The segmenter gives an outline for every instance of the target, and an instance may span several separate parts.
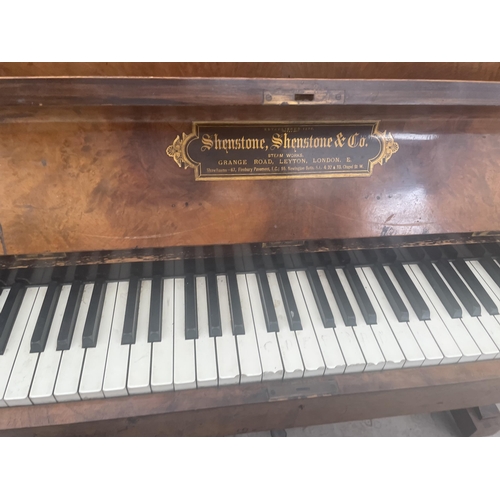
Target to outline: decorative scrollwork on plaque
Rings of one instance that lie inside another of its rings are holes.
[[[400,148],[389,131],[378,132],[379,121],[362,121],[356,122],[300,123],[218,123],[193,123],[192,133],[176,137],[173,143],[166,150],[167,155],[173,158],[180,168],[193,168],[196,180],[273,180],[315,178],[367,177],[372,175],[374,165],[387,163]]]

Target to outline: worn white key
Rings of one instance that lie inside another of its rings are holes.
[[[494,343],[498,350],[500,347],[500,325],[493,315],[492,315],[481,305],[481,315],[477,318],[487,332],[491,339]],[[476,297],[477,301],[480,302],[472,289],[463,278],[461,274],[459,274],[460,278],[475,298]],[[469,267],[480,283],[481,283],[481,277],[477,273],[474,267],[473,267],[466,261],[465,261],[469,266]],[[483,284],[483,288],[486,290],[489,288]],[[500,357],[500,351],[496,356],[497,358]],[[487,293],[491,297],[491,293]],[[453,263],[450,264],[454,267]]]
[[[310,320],[306,304],[304,300],[297,273],[289,270],[288,275],[290,284],[295,301],[302,326],[302,330],[297,330],[296,335],[305,370],[304,377],[323,375],[326,368],[319,344],[312,324]]]
[[[81,400],[78,391],[86,349],[82,348],[82,340],[83,332],[89,308],[94,285],[92,284],[85,284],[80,303],[72,340],[70,348],[63,351],[55,386],[54,395],[58,402],[63,402]]]
[[[335,321],[335,326],[334,331],[337,338],[344,358],[346,363],[345,373],[349,373],[362,372],[366,366],[366,362],[359,345],[352,327],[345,326],[345,323],[327,278],[324,271],[319,268],[318,274],[334,317]]]
[[[322,321],[312,290],[305,271],[298,271],[297,276],[307,308],[308,313],[320,347],[325,365],[325,374],[337,374],[344,373],[346,365],[342,352],[334,332],[333,328],[325,328]]]
[[[452,319],[417,264],[405,265],[406,269],[411,271],[416,279],[415,284],[419,282],[421,293],[429,307],[431,314],[428,324],[433,327],[442,323],[453,339],[456,349],[451,350],[452,344],[445,347],[442,341],[445,336],[443,330],[438,330],[441,335],[440,340],[435,334],[434,336],[440,347],[445,357],[442,363],[448,362],[455,362],[448,358],[456,359],[460,362],[465,362],[474,361],[478,359],[481,353],[477,346],[459,318]],[[431,328],[433,335],[436,330]],[[438,316],[441,321],[436,321]]]
[[[363,354],[366,361],[365,371],[378,371],[383,369],[385,365],[385,359],[379,346],[372,330],[366,323],[350,286],[346,277],[343,269],[335,269],[350,303],[356,318],[356,326],[352,327],[354,331]]]
[[[51,403],[56,402],[54,394],[54,389],[59,368],[62,352],[57,350],[57,341],[70,291],[72,285],[63,285],[61,290],[55,311],[44,351],[40,353],[29,396],[31,401],[35,404]]]
[[[152,344],[148,342],[149,324],[149,318],[151,299],[151,280],[144,280],[141,282],[136,337],[136,342],[130,346],[130,356],[127,383],[127,389],[129,394],[139,394],[151,392],[150,381]]]
[[[367,274],[376,279],[371,269],[367,268],[367,272],[365,273],[365,268],[355,268],[360,280],[376,313],[377,319],[377,324],[370,325],[386,361],[384,369],[393,369],[402,368],[405,363],[405,357],[397,340],[381,309],[369,284],[365,274]]]
[[[151,388],[153,392],[168,391],[173,390],[174,342],[174,309],[175,303],[174,282],[173,278],[164,279],[163,286],[162,322],[161,325],[161,341],[153,343],[152,352],[151,377]]]
[[[275,332],[268,332],[265,321],[256,275],[248,273],[246,277],[253,317],[263,374],[263,380],[279,380],[283,378],[283,367],[281,357]]]
[[[483,286],[492,300],[500,312],[500,289],[478,262],[470,261],[465,261],[478,280]],[[490,315],[487,311],[483,309],[482,314],[479,319],[488,332],[490,336],[498,348],[500,348],[500,315]],[[490,288],[492,284],[497,289],[498,297],[495,293],[494,289]],[[489,278],[490,282],[483,276],[482,271]]]
[[[116,397],[129,395],[126,388],[127,379],[130,345],[121,343],[124,323],[129,285],[129,281],[121,281],[118,284],[111,331],[108,348],[103,386],[103,390],[105,397]]]
[[[4,400],[8,406],[30,405],[32,404],[29,398],[29,393],[39,355],[38,353],[30,353],[31,340],[43,302],[48,287],[44,286],[39,288],[18,352],[16,358],[5,393]]]
[[[443,355],[429,329],[425,321],[421,321],[416,315],[404,292],[400,286],[389,265],[385,267],[387,273],[406,307],[409,313],[409,318],[408,325],[425,358],[422,366],[439,365],[443,359]]]
[[[1,291],[0,292],[0,312],[1,312],[9,294],[11,289],[10,288],[6,288]]]
[[[107,355],[114,313],[114,309],[118,286],[118,283],[106,283],[105,297],[100,322],[96,347],[86,349],[85,357],[79,389],[81,399],[104,398],[103,386]]]
[[[379,341],[379,345],[383,346],[380,337],[377,333],[380,329],[384,329],[384,333],[392,331],[393,337],[397,340],[399,351],[402,351],[404,367],[417,367],[423,364],[425,358],[408,325],[406,322],[399,322],[388,300],[371,268],[365,266],[362,271],[371,288],[369,296],[377,315],[377,325],[371,326]],[[388,359],[388,355],[384,352],[384,356]],[[392,367],[400,367],[394,365]],[[388,368],[386,363],[386,369]]]
[[[196,300],[198,327],[198,339],[195,340],[196,358],[196,372],[197,386],[201,387],[218,386],[217,362],[216,357],[215,339],[210,337],[209,332],[209,324],[206,277],[196,277]]]
[[[494,359],[499,352],[498,349],[480,322],[476,317],[472,317],[468,312],[461,301],[452,288],[448,286],[450,292],[462,309],[462,316],[461,321],[464,330],[466,330],[469,336],[473,341],[480,352],[478,359],[483,360]],[[446,284],[446,280],[434,263],[434,268]]]
[[[277,338],[283,364],[284,372],[284,379],[297,378],[301,378],[304,373],[304,368],[295,332],[290,330],[276,274],[272,272],[267,273],[271,293],[275,309],[279,327],[279,332],[277,332]]]
[[[33,308],[38,291],[38,288],[28,288],[25,293],[21,306],[19,310],[3,355],[0,356],[0,406],[8,406],[4,400],[4,396],[18,351]]]
[[[215,338],[219,381],[219,386],[226,385],[239,384],[240,380],[240,373],[236,343],[235,337],[232,331],[231,317],[229,299],[229,295],[226,277],[222,275],[217,276],[217,284],[220,310],[222,335]]]
[[[251,305],[248,292],[245,274],[237,274],[237,280],[243,319],[245,334],[236,336],[238,355],[240,367],[240,379],[241,383],[253,382],[262,380],[262,369],[252,314]]]
[[[174,386],[175,390],[192,389],[196,388],[196,377],[195,348],[193,339],[185,340],[185,303],[184,278],[175,278],[174,332]],[[196,314],[195,310],[188,313]]]

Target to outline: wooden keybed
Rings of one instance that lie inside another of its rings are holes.
[[[202,245],[254,244],[261,251],[273,253],[281,241],[293,242],[303,251],[499,241],[500,223],[500,121],[498,114],[500,95],[499,71],[497,65],[448,65],[448,76],[435,65],[421,66],[412,75],[409,66],[365,66],[364,80],[336,80],[336,75],[359,77],[354,66],[326,66],[290,65],[292,78],[275,78],[277,69],[270,66],[256,66],[263,78],[250,78],[248,67],[200,68],[195,76],[186,66],[175,66],[144,76],[146,69],[131,65],[131,77],[119,68],[82,65],[77,77],[78,67],[47,66],[33,70],[26,66],[2,65],[0,81],[0,268],[183,258]],[[332,376],[306,380],[127,397],[108,400],[0,409],[0,431],[4,434],[222,434],[478,406],[500,401],[500,361],[385,372]],[[380,120],[380,130],[389,130],[399,141],[399,153],[385,165],[375,165],[372,177],[362,178],[195,183],[193,172],[180,169],[165,151],[179,133],[190,133],[193,121],[258,122],[308,122]],[[265,94],[301,94],[305,92],[340,94],[339,103],[279,106],[266,104]],[[306,72],[319,74],[321,79],[306,79]],[[423,76],[450,80],[419,80]],[[410,80],[394,80],[399,74]]]

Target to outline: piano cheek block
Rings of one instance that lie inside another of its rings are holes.
[[[375,415],[445,410],[463,405],[480,406],[500,392],[500,377],[495,358],[500,357],[500,260],[498,199],[500,187],[500,133],[498,65],[384,65],[317,66],[283,63],[259,67],[239,64],[181,66],[175,71],[192,76],[164,78],[167,67],[151,67],[149,77],[116,75],[137,73],[137,68],[120,65],[73,67],[69,77],[60,66],[40,66],[15,68],[0,81],[0,109],[10,109],[2,122],[0,236],[0,406],[20,406],[2,413],[0,431],[61,428],[64,423],[98,425],[105,415],[107,421],[170,414],[161,432],[236,433],[238,429],[320,424],[331,411],[333,420],[370,418]],[[339,416],[338,393],[349,394],[357,401]],[[284,406],[266,405],[266,419],[256,411],[275,398]],[[233,417],[217,419],[231,401]],[[77,402],[79,411],[53,410]],[[348,71],[353,79],[332,79]],[[296,413],[297,399],[308,411]],[[466,144],[467,156],[455,153]],[[464,392],[448,390],[463,384]],[[423,398],[413,398],[417,387]]]

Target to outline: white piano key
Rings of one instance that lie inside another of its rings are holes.
[[[462,309],[462,316],[461,321],[465,329],[468,333],[470,337],[475,343],[480,352],[479,360],[483,360],[494,359],[500,352],[485,329],[477,317],[472,317],[464,306],[460,299],[455,293],[452,287],[448,286],[450,292]],[[440,271],[438,267],[434,264],[436,271],[446,283],[446,280]],[[487,312],[483,308],[483,313]]]
[[[174,328],[174,386],[175,390],[192,389],[196,388],[196,377],[195,348],[193,339],[185,340],[185,303],[184,278],[175,278],[175,285]],[[191,312],[196,315],[196,310]]]
[[[284,373],[283,379],[300,378],[304,375],[304,368],[295,332],[290,330],[288,321],[276,274],[268,271],[267,276],[279,326],[279,332],[277,332],[277,338],[283,364]]]
[[[107,355],[103,386],[104,397],[113,397],[126,396],[128,393],[126,388],[127,380],[130,345],[122,345],[121,340],[122,338],[126,307],[129,285],[129,281],[122,281],[117,284],[117,292]]]
[[[196,378],[198,387],[218,386],[217,365],[215,347],[215,339],[209,336],[209,324],[207,294],[207,286],[205,277],[196,277],[196,301],[198,325],[198,339],[195,340],[196,358]]]
[[[360,280],[376,313],[377,319],[377,323],[370,326],[376,338],[380,348],[386,361],[384,369],[393,369],[402,368],[405,363],[405,358],[390,326],[387,321],[367,280],[365,272],[365,268],[355,268]],[[368,274],[375,279],[372,270],[366,267]]]
[[[86,349],[82,348],[82,340],[83,332],[89,308],[94,285],[92,284],[85,284],[80,303],[72,340],[70,348],[63,351],[55,386],[54,395],[58,402],[76,401],[81,399],[78,391]]]
[[[350,303],[356,318],[356,326],[352,327],[354,331],[363,354],[366,361],[365,371],[378,371],[383,369],[385,365],[385,359],[372,330],[366,323],[353,293],[343,269],[335,269]]]
[[[421,321],[416,315],[403,290],[400,286],[391,269],[390,266],[385,266],[386,271],[407,309],[409,313],[409,318],[408,325],[425,358],[422,366],[426,366],[437,365],[441,363],[443,359],[443,355],[429,329],[425,321]]]
[[[3,355],[0,356],[0,407],[8,405],[4,400],[4,396],[18,351],[33,308],[34,303],[38,292],[38,288],[28,288],[25,293],[21,306],[19,310]]]
[[[5,303],[10,292],[10,288],[4,288],[0,293],[0,312],[1,312]]]
[[[153,342],[152,353],[151,380],[151,388],[153,392],[166,391],[173,391],[174,344],[174,309],[175,303],[174,282],[173,278],[164,279],[161,332],[161,342]]]
[[[79,389],[79,394],[82,399],[100,398],[104,398],[103,388],[103,384],[106,365],[106,361],[114,313],[114,309],[118,287],[118,283],[107,283],[106,286],[104,302],[100,322],[96,347],[86,349],[85,357],[83,367]]]
[[[325,365],[325,375],[330,374],[340,374],[345,372],[346,364],[342,352],[334,332],[333,328],[325,328],[322,321],[307,275],[305,271],[297,271],[297,276],[303,295],[306,304],[309,317],[316,335],[317,340],[320,347]],[[338,319],[334,315],[334,320]]]
[[[319,344],[309,316],[306,304],[304,300],[297,273],[289,270],[288,275],[290,284],[302,326],[302,330],[297,330],[296,335],[305,370],[304,377],[316,376],[323,375],[326,368]]]
[[[500,349],[500,325],[493,315],[488,313],[484,307],[481,307],[481,315],[477,318],[487,332],[497,349]],[[465,261],[480,283],[483,281],[474,267],[467,261]],[[473,290],[463,278],[461,274],[459,274],[460,278],[464,284],[478,301],[479,303],[479,300]],[[495,300],[493,294],[488,292],[488,294],[494,302]],[[482,283],[485,290],[488,291],[488,286],[486,286]],[[500,351],[495,357],[500,357]],[[455,267],[452,261],[451,265]]]
[[[149,316],[151,300],[151,290],[152,280],[143,280],[141,284],[140,291],[136,338],[136,342],[130,346],[130,357],[127,384],[127,389],[129,394],[141,394],[151,392],[150,381],[152,343],[148,343]]]
[[[500,289],[477,261],[466,261],[467,264],[472,272],[483,286],[492,300],[500,312]],[[498,348],[500,348],[500,315],[491,315],[486,311],[482,309],[482,314],[479,319],[488,332],[490,336]]]
[[[232,331],[231,317],[229,299],[229,295],[226,276],[221,275],[217,277],[218,293],[220,309],[222,336],[215,337],[219,381],[219,385],[225,385],[238,384],[240,381],[240,373],[236,343],[235,337]]]
[[[263,380],[279,380],[283,378],[283,366],[276,336],[276,332],[268,332],[265,321],[256,275],[248,273],[246,276],[254,323],[259,351],[263,375]]]
[[[72,285],[63,285],[61,290],[49,332],[46,345],[44,351],[40,353],[29,396],[31,401],[35,404],[52,403],[57,401],[54,395],[54,388],[62,354],[62,351],[57,351],[57,341],[70,291]]]
[[[445,358],[441,363],[452,362],[460,362],[475,361],[482,354],[459,318],[452,319],[417,264],[404,264],[407,270],[409,275],[415,277],[414,282],[428,306],[430,310],[430,318],[427,322],[435,338],[438,343]],[[452,344],[447,337],[445,329],[450,335],[454,342]],[[442,323],[446,329],[441,328]]]
[[[244,274],[237,274],[237,280],[242,312],[245,334],[236,336],[237,347],[240,369],[240,379],[241,383],[255,382],[262,380],[262,369],[253,320],[250,300],[247,287],[246,278]]]
[[[31,344],[31,340],[42,305],[48,287],[44,286],[39,288],[21,343],[19,348],[5,393],[4,400],[8,406],[32,405],[29,397],[29,393],[39,354],[37,353],[30,353]]]
[[[345,373],[363,372],[366,366],[366,362],[359,345],[352,327],[345,326],[345,324],[329,283],[324,271],[319,268],[318,274],[334,317],[335,322],[335,326],[334,330],[346,363]]]
[[[406,322],[399,322],[393,310],[372,269],[368,267],[363,267],[362,271],[371,288],[370,292],[367,292],[375,310],[377,315],[377,325],[373,325],[372,328],[377,336],[380,345],[382,346],[381,335],[377,335],[378,328],[387,331],[392,331],[393,335],[398,344],[398,349],[403,357],[403,363],[404,367],[417,367],[423,364],[425,358],[408,325]],[[384,355],[388,360],[388,355],[384,350]],[[393,364],[393,368],[402,367]],[[396,352],[393,356],[398,355]],[[388,368],[386,363],[386,369]]]

